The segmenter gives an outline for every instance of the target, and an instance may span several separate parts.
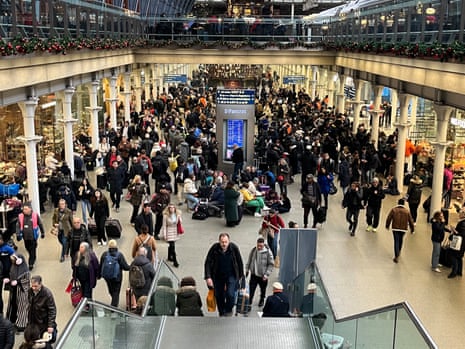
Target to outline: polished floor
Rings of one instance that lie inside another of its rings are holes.
[[[448,269],[440,273],[432,272],[430,266],[431,251],[430,228],[426,223],[426,217],[420,206],[416,234],[406,236],[399,264],[393,263],[393,244],[392,233],[383,228],[388,210],[396,203],[398,197],[388,196],[383,203],[381,223],[377,233],[366,232],[365,211],[361,211],[359,228],[354,237],[349,236],[344,211],[340,204],[342,196],[340,189],[335,196],[330,197],[327,222],[318,229],[318,240],[317,263],[330,298],[336,317],[343,317],[391,304],[408,301],[432,337],[440,348],[462,348],[465,340],[463,325],[465,321],[465,281],[461,278],[447,279]],[[203,279],[203,265],[205,256],[211,244],[217,241],[219,232],[230,232],[233,241],[239,245],[243,258],[247,258],[250,250],[254,245],[261,219],[246,215],[240,226],[226,229],[223,219],[212,217],[205,221],[195,221],[190,218],[190,214],[184,213],[183,217],[186,232],[176,245],[180,266],[175,270],[180,278],[190,275],[197,279],[198,289],[204,299],[207,291]],[[38,260],[33,273],[42,275],[46,286],[53,290],[58,310],[57,324],[62,331],[73,312],[73,308],[65,289],[71,277],[70,261],[59,262],[60,245],[54,236],[48,233],[46,238],[39,241]],[[129,263],[132,259],[129,251],[136,233],[129,223],[131,207],[124,201],[120,212],[112,212],[112,216],[118,218],[123,225],[123,237],[117,242]],[[302,225],[302,210],[300,206],[299,183],[288,186],[294,208],[290,213],[283,215],[285,222],[293,220]],[[108,303],[110,299],[104,282],[100,281],[94,291],[94,299]],[[166,258],[168,245],[161,240],[158,244],[159,258]],[[41,216],[49,232],[51,218],[51,208]],[[106,248],[95,245],[95,251],[99,257]],[[451,209],[451,222],[455,223],[457,216]],[[120,306],[124,307],[124,289],[120,299]],[[19,251],[25,253],[22,241],[19,245]],[[275,270],[271,281],[276,280],[278,274]],[[21,336],[17,335],[17,344],[21,343]],[[126,273],[123,285],[128,282]],[[91,181],[94,173],[89,173]]]

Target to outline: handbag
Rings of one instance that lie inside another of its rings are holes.
[[[333,182],[330,183],[330,187],[329,194],[331,195],[335,195],[337,192],[338,191],[337,188]]]
[[[206,299],[207,307],[208,312],[214,312],[216,309],[216,300],[214,292],[214,289],[209,289]]]
[[[66,293],[70,293],[71,302],[74,307],[75,307],[79,304],[83,297],[82,287],[81,286],[79,281],[75,278],[73,278],[69,283],[65,291]]]
[[[177,234],[180,235],[184,234],[184,229],[180,220],[178,220],[177,223]]]

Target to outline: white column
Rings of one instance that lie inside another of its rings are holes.
[[[416,96],[412,96],[411,105],[410,123],[413,125],[417,124],[416,123],[417,109],[418,101],[418,97]]]
[[[371,118],[372,122],[371,135],[370,139],[375,141],[376,145],[379,137],[379,120],[384,111],[380,109],[382,98],[382,92],[384,87],[380,85],[376,85],[374,88],[375,96],[374,106],[374,110],[370,111]]]
[[[147,72],[145,76],[145,81],[144,85],[145,91],[145,100],[146,102],[152,99],[151,95],[150,84],[151,86],[150,80],[151,82],[150,74]]]
[[[131,94],[132,96],[130,80],[131,74],[129,73],[124,73],[123,77],[124,85],[124,90],[123,94],[124,98],[124,120],[128,122],[130,122],[130,112]]]
[[[118,125],[117,124],[117,104],[118,100],[117,87],[117,76],[111,76],[109,79],[109,85],[110,91],[109,96],[110,96],[107,100],[110,104],[110,115],[111,127],[115,129],[116,130]]]
[[[360,118],[361,105],[362,103],[361,98],[362,90],[365,84],[365,81],[358,79],[357,78],[354,82],[355,87],[356,91],[354,105],[353,124],[352,129],[352,133],[356,135],[359,124]]]
[[[447,132],[450,116],[453,110],[452,107],[436,104],[434,104],[433,107],[436,113],[437,123],[437,132],[436,141],[431,143],[433,144],[435,150],[435,154],[433,175],[432,192],[430,212],[431,217],[434,212],[441,210],[443,180],[446,149],[449,144],[447,141]]]
[[[398,95],[397,90],[393,89],[391,89],[391,116],[389,125],[386,126],[389,128],[391,128],[393,123],[396,121],[398,106]]]
[[[37,143],[41,141],[42,137],[35,135],[35,124],[34,122],[35,112],[38,102],[36,97],[30,97],[27,101],[17,103],[22,113],[24,129],[24,136],[17,139],[25,143],[27,180],[27,192],[32,205],[33,210],[39,214],[40,212],[38,177],[37,160]]]
[[[98,149],[99,141],[99,130],[98,113],[102,108],[97,105],[97,98],[98,88],[100,84],[100,81],[93,81],[87,86],[89,93],[89,102],[90,106],[85,108],[89,111],[91,118],[90,116],[91,124],[91,129],[92,149],[94,150]]]
[[[312,66],[312,79],[311,83],[312,83],[311,97],[312,101],[316,98],[317,92],[317,85],[318,79],[317,81],[318,75],[318,67],[316,66]]]
[[[399,122],[393,125],[398,128],[398,140],[396,148],[395,176],[397,180],[398,184],[398,188],[399,192],[403,192],[404,163],[405,159],[405,153],[407,134],[408,128],[410,125],[408,122],[408,108],[411,97],[411,95],[403,93],[399,95],[400,105],[400,115]]]
[[[79,120],[72,118],[72,106],[71,108],[72,98],[76,88],[71,86],[64,89],[63,108],[63,119],[59,121],[63,122],[64,132],[65,159],[70,169],[71,173],[71,178],[74,178],[74,160],[73,137],[73,124]]]
[[[142,111],[142,97],[141,99],[142,91],[141,80],[140,71],[136,70],[134,73],[134,81],[135,97],[136,101],[135,102],[135,109],[138,113]]]
[[[345,111],[345,104],[344,87],[346,78],[344,75],[340,75],[339,78],[339,90],[337,96],[337,106],[336,110],[340,113],[344,113]]]

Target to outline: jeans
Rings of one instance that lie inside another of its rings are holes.
[[[374,227],[372,228],[377,228],[379,224],[380,214],[380,207],[375,207],[367,206],[366,209],[366,215],[367,225]]]
[[[403,238],[406,232],[396,230],[393,230],[394,244],[394,254],[395,258],[398,258],[400,256],[401,248],[402,250]]]
[[[226,314],[231,313],[234,306],[235,301],[235,297],[237,289],[237,281],[234,276],[230,276],[226,278],[216,279],[213,280],[218,311],[220,316],[224,316]]]
[[[265,299],[267,285],[268,283],[268,279],[264,280],[263,277],[258,276],[251,273],[249,287],[250,296],[250,300],[249,304],[251,305],[252,304],[254,295],[257,285],[259,285],[260,289],[260,299],[261,301]]]
[[[91,204],[89,200],[86,200],[82,199],[81,201],[81,205],[83,222],[86,226],[87,224],[87,213],[90,212],[91,208]]]
[[[188,208],[192,210],[193,209],[194,209],[198,206],[199,202],[199,199],[195,196],[193,194],[187,193],[186,192],[185,196],[187,200]]]
[[[67,253],[68,249],[68,240],[69,240],[67,236],[65,236],[63,231],[60,231],[58,235],[58,238],[59,242],[62,246],[61,257],[64,258]]]
[[[441,248],[441,243],[439,242],[434,242],[433,240],[432,245],[433,243],[432,255],[431,264],[433,269],[437,268],[439,263],[440,254]]]

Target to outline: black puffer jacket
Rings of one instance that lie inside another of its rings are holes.
[[[202,307],[202,302],[201,298],[199,294],[194,286],[182,286],[177,292],[176,306],[178,309],[178,316],[203,316]]]
[[[13,349],[15,340],[15,337],[13,325],[10,321],[6,319],[1,315],[0,316],[0,348],[5,349]]]

